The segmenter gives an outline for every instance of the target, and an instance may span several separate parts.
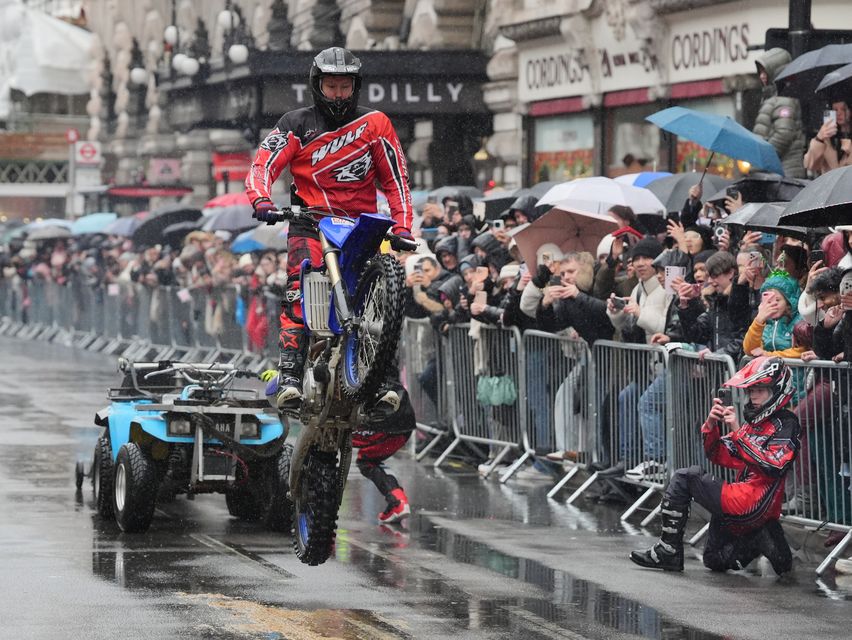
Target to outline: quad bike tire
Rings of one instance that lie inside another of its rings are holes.
[[[231,516],[244,521],[257,521],[263,519],[266,511],[266,500],[257,486],[253,486],[249,478],[246,478],[242,467],[238,465],[236,471],[236,485],[225,493],[226,505]]]
[[[102,518],[113,518],[113,484],[114,468],[110,443],[106,437],[101,436],[97,440],[94,451],[91,475],[95,507]]]
[[[130,442],[123,445],[119,450],[115,463],[113,499],[113,507],[115,518],[121,530],[127,533],[137,533],[146,531],[150,526],[153,516],[159,485],[155,463],[138,444]]]
[[[338,475],[336,455],[320,452],[313,448],[308,454],[304,462],[300,478],[300,491],[293,495],[293,508],[294,550],[299,560],[305,564],[315,566],[323,563],[331,556],[335,539],[339,504],[338,485]]]
[[[341,378],[341,386],[346,397],[353,402],[361,402],[372,398],[387,375],[387,369],[393,363],[402,327],[404,307],[404,269],[391,255],[379,255],[369,261],[362,273],[352,300],[354,315],[363,321],[357,332],[348,334],[343,345],[343,374]],[[380,330],[375,327],[380,324]],[[373,332],[368,331],[373,326]]]
[[[270,488],[265,517],[265,525],[272,531],[289,533],[292,529],[293,519],[293,502],[289,495],[289,476],[293,453],[293,445],[285,444],[274,460],[270,480]]]

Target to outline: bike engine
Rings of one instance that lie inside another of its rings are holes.
[[[303,402],[305,407],[312,413],[317,413],[322,409],[324,390],[324,385],[317,380],[313,366],[306,366],[303,378]]]

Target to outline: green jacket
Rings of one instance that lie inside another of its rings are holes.
[[[775,78],[791,60],[790,54],[785,49],[773,48],[763,54],[756,62],[758,71],[762,68],[766,70],[769,81],[763,90],[764,96],[752,131],[772,144],[778,154],[787,177],[806,178],[803,162],[806,146],[800,106],[798,99],[778,96],[774,82]]]

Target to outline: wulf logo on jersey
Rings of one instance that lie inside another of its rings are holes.
[[[286,147],[288,143],[288,133],[278,133],[267,136],[261,144],[261,148],[274,152]]]
[[[372,165],[372,159],[369,150],[361,156],[344,166],[334,169],[333,173],[337,181],[346,183],[351,182],[363,181],[366,177]]]
[[[339,150],[360,138],[367,127],[367,123],[364,123],[356,129],[338,137],[323,145],[312,154],[312,167],[323,160],[329,154],[336,154]]]

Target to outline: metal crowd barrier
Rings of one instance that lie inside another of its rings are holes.
[[[625,474],[609,476],[597,470],[566,500],[570,504],[595,482],[605,479],[615,491],[621,491],[617,483],[627,483],[645,487],[645,491],[620,517],[625,521],[656,492],[662,490],[670,474],[667,426],[670,422],[667,397],[666,370],[667,353],[664,348],[656,345],[630,344],[602,340],[595,343],[592,347],[594,400],[597,411],[598,450],[602,461],[623,466]]]
[[[501,476],[500,481],[504,484],[527,459],[556,451],[573,452],[574,458],[571,468],[548,494],[551,498],[582,468],[595,457],[596,443],[596,429],[592,422],[595,414],[589,382],[591,378],[591,352],[584,341],[537,331],[526,331],[523,336],[523,357],[524,365],[520,382],[521,392],[526,398],[525,404],[523,436],[523,455]]]
[[[449,431],[444,418],[448,414],[448,396],[446,387],[443,383],[445,363],[439,356],[441,345],[441,337],[433,328],[429,319],[405,318],[400,341],[400,374],[417,418],[417,429],[430,439],[415,457],[419,461],[441,442],[441,437]]]
[[[434,463],[437,468],[461,442],[489,445],[495,455],[488,474],[514,449],[522,453],[500,480],[504,483],[528,459],[553,450],[577,451],[577,462],[548,495],[553,496],[588,462],[624,462],[625,471],[652,460],[662,465],[643,474],[605,478],[613,487],[624,481],[646,489],[621,517],[625,521],[655,492],[661,490],[674,469],[698,464],[729,481],[733,472],[707,462],[699,433],[717,389],[736,371],[730,357],[711,355],[701,359],[693,352],[599,340],[590,351],[586,344],[549,334],[481,326],[454,325],[443,338],[433,331],[428,320],[406,319],[401,340],[401,371],[419,419],[418,428],[437,437],[450,428],[454,439]],[[245,333],[233,314],[239,289],[226,287],[210,296],[208,290],[150,289],[133,282],[94,287],[73,278],[68,284],[0,279],[0,334],[42,340],[71,339],[75,345],[106,353],[149,357],[264,362],[263,354],[248,353]],[[816,570],[820,575],[852,542],[852,416],[852,368],[830,362],[786,360],[795,371],[799,394],[795,410],[802,426],[802,450],[788,477],[784,521],[815,529],[826,528],[846,535]],[[266,354],[277,354],[279,304],[267,294],[266,307],[269,323]],[[570,504],[593,483],[604,478],[595,470],[566,501]],[[658,513],[655,509],[642,521],[645,525]],[[435,387],[423,384],[432,375]]]
[[[799,419],[802,430],[800,436],[801,448],[793,470],[787,476],[787,498],[783,520],[804,526],[846,532],[844,537],[817,568],[817,574],[821,575],[830,564],[843,553],[852,540],[852,485],[850,479],[852,464],[852,370],[847,362],[840,365],[826,361],[804,362],[800,360],[784,359],[793,370],[797,389],[798,402],[793,410]]]
[[[522,419],[524,394],[517,391],[521,377],[521,337],[518,329],[499,329],[477,323],[473,326],[465,324],[450,327],[447,336],[442,342],[442,358],[446,368],[444,381],[449,391],[449,411],[455,438],[434,463],[435,468],[439,467],[451,452],[463,441],[488,445],[498,449],[491,464],[484,474],[486,478],[511,450],[518,449],[523,437]]]
[[[678,349],[669,354],[667,375],[669,384],[668,395],[670,399],[671,423],[670,473],[677,469],[696,465],[706,469],[720,479],[727,481],[733,480],[734,474],[731,470],[710,463],[705,456],[700,430],[708,414],[718,390],[737,370],[730,356],[709,354],[700,359],[697,353]],[[689,542],[694,545],[709,529],[708,523]],[[659,512],[659,505],[643,521],[643,525],[649,523]],[[735,402],[736,407],[741,403]]]

